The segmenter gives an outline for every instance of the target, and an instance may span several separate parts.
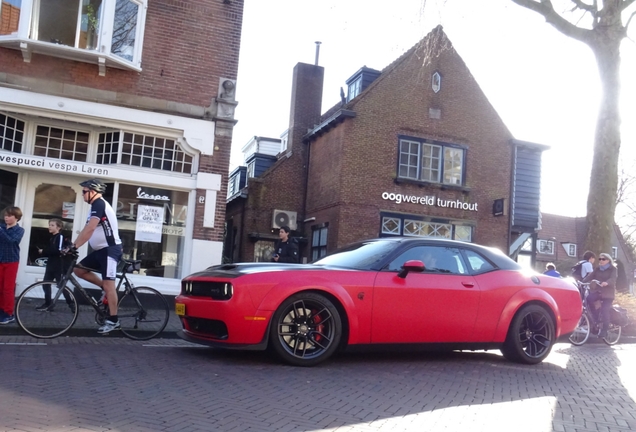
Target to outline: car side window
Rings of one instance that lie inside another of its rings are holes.
[[[466,257],[473,273],[477,273],[478,274],[487,272],[493,270],[495,267],[491,264],[483,257],[475,252],[470,250],[465,250]]]
[[[413,260],[419,260],[423,262],[425,266],[425,272],[432,273],[459,274],[464,274],[468,273],[459,249],[455,248],[436,246],[416,246],[405,251],[388,265],[387,269],[391,271],[399,271],[406,261]]]

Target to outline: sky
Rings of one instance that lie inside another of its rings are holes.
[[[243,164],[241,148],[253,136],[278,138],[288,127],[292,72],[296,62],[315,63],[315,41],[321,41],[319,64],[325,68],[322,112],[339,102],[340,87],[346,89],[345,80],[363,66],[381,70],[423,38],[431,29],[440,24],[491,103],[516,139],[548,145],[551,149],[543,153],[541,212],[572,216],[585,216],[593,150],[594,133],[600,93],[600,85],[595,59],[588,47],[557,32],[537,14],[514,4],[511,0],[393,0],[245,0],[244,16],[236,94],[238,105],[235,116],[238,121],[233,134],[231,169]],[[622,146],[620,159],[623,169],[636,169],[636,122],[629,122],[636,112],[636,82],[625,78],[636,76],[636,43],[630,39],[622,44]]]

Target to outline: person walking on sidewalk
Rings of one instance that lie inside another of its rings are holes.
[[[49,231],[52,236],[49,241],[48,246],[44,249],[37,249],[41,256],[47,257],[47,261],[43,280],[59,282],[68,268],[68,264],[65,265],[65,258],[62,253],[66,249],[71,246],[67,238],[66,240],[61,232],[63,225],[63,221],[55,218],[48,221]],[[35,309],[39,311],[48,311],[51,304],[51,285],[43,285],[44,297],[44,303]],[[67,303],[74,313],[75,306],[68,297],[66,291],[62,291]]]
[[[14,315],[15,291],[16,281],[19,263],[20,249],[20,243],[24,234],[24,229],[16,224],[22,217],[22,212],[20,208],[13,206],[9,206],[3,210],[4,222],[0,224],[0,324],[5,325],[15,321]]]
[[[103,198],[103,194],[106,190],[106,186],[100,179],[92,179],[80,183],[84,201],[91,205],[91,210],[85,226],[76,239],[72,247],[77,248],[88,242],[94,251],[85,257],[79,264],[84,267],[101,270],[101,279],[92,271],[79,267],[74,268],[75,275],[103,289],[109,306],[109,316],[106,320],[104,325],[98,329],[98,333],[105,334],[121,328],[117,314],[117,294],[115,284],[117,265],[122,255],[122,243],[119,236],[118,223],[115,212],[109,203]]]

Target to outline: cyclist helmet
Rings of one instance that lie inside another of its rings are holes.
[[[80,186],[85,187],[98,193],[103,194],[106,190],[106,184],[104,184],[101,180],[97,179],[91,179],[80,183]]]

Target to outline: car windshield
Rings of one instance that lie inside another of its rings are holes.
[[[383,240],[373,241],[357,243],[346,247],[338,251],[315,262],[316,265],[325,265],[364,270],[362,269],[371,269],[373,265],[385,257],[395,249],[396,245],[395,241]]]

